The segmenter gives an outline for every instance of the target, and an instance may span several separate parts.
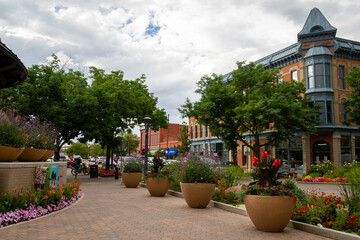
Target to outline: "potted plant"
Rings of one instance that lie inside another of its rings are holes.
[[[21,128],[21,123],[19,123],[19,119],[11,109],[6,111],[0,110],[0,161],[15,161],[18,157],[24,150],[25,143],[26,139],[23,135],[23,132]]]
[[[142,176],[142,172],[143,168],[142,163],[136,160],[130,160],[124,164],[124,166],[122,174],[122,180],[127,188],[136,188],[139,184],[141,180]]]
[[[154,153],[153,166],[153,170],[145,176],[145,180],[147,188],[151,196],[160,197],[164,197],[167,192],[170,186],[170,182],[173,178],[168,168],[164,167],[164,163],[162,159],[159,157],[158,153]]]
[[[215,185],[219,179],[223,177],[225,173],[221,168],[221,159],[217,158],[210,154],[200,155],[202,154],[190,151],[179,157],[180,167],[179,171],[180,183],[180,187],[184,198],[189,207],[194,208],[206,208],[212,197],[214,193],[215,189]]]
[[[301,189],[297,188],[294,182],[290,180],[288,180],[283,183],[279,181],[277,173],[281,165],[281,160],[271,158],[266,151],[261,154],[261,159],[254,157],[252,162],[255,169],[252,174],[254,181],[244,190],[240,192],[238,196],[240,201],[244,201],[246,209],[253,223],[258,230],[269,232],[279,232],[283,230],[289,222],[295,208],[296,198],[305,198],[305,194]]]

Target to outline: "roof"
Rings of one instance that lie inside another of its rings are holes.
[[[323,55],[328,55],[332,56],[333,55],[327,47],[321,46],[314,46],[316,47],[312,47],[309,49],[304,57],[305,58],[312,57],[310,56]]]
[[[7,88],[18,84],[22,82],[26,79],[27,75],[27,70],[26,68],[17,56],[4,44],[3,44],[0,39],[0,89],[3,88]]]
[[[337,29],[331,25],[318,8],[313,8],[309,14],[307,19],[304,25],[302,30],[298,33],[298,41],[313,41],[316,39],[326,39],[335,37]]]

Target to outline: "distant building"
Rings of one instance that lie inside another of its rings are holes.
[[[343,123],[348,117],[342,100],[348,99],[351,91],[345,80],[345,76],[355,68],[360,67],[360,42],[336,37],[337,28],[333,27],[318,9],[314,8],[310,13],[302,29],[298,34],[298,42],[271,54],[255,62],[257,64],[262,64],[267,68],[279,68],[282,76],[278,83],[279,85],[283,81],[303,81],[306,86],[306,96],[312,99],[314,104],[321,105],[320,114],[321,125],[316,126],[317,135],[307,136],[301,132],[289,141],[277,146],[268,146],[262,150],[271,151],[273,157],[287,159],[291,156],[295,158],[305,171],[309,169],[311,164],[316,164],[328,160],[332,161],[337,167],[353,160],[359,160],[360,152],[360,134],[358,126],[348,126]],[[192,148],[207,149],[216,151],[225,157],[229,156],[220,139],[213,137],[209,133],[204,137],[205,126],[198,125],[195,119],[190,118],[189,122],[190,136],[193,141]],[[249,148],[238,142],[239,146],[236,155],[238,165],[246,166],[249,170],[252,166],[251,159],[253,155]],[[266,142],[266,137],[269,132],[264,132],[261,137],[262,144]],[[231,81],[231,73],[224,75],[224,81]],[[246,140],[252,141],[250,133]]]
[[[152,131],[154,130],[149,129],[148,142],[148,149],[151,150],[166,150],[169,148],[176,147],[177,145],[181,145],[181,141],[179,140],[180,134],[180,130],[183,125],[179,124],[169,123],[169,125],[168,129],[161,128],[157,131]],[[144,127],[140,129],[140,149],[145,149],[145,129]]]

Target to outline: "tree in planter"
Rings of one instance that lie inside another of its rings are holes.
[[[345,123],[349,124],[352,122],[357,123],[355,124],[360,125],[360,70],[359,68],[355,68],[352,72],[351,71],[347,77],[346,76],[346,81],[348,84],[352,89],[351,93],[350,94],[350,98],[344,101],[343,103],[345,104],[346,108],[346,112],[349,113],[350,119]]]
[[[280,142],[289,138],[299,131],[310,133],[315,131],[316,118],[318,115],[317,109],[308,108],[308,101],[304,96],[305,88],[302,83],[288,82],[277,83],[279,71],[272,69],[266,69],[261,65],[256,65],[253,63],[246,64],[243,62],[238,62],[238,68],[232,72],[232,82],[225,82],[222,75],[204,76],[197,84],[199,88],[195,91],[201,95],[201,99],[193,104],[187,99],[185,103],[179,111],[184,116],[191,117],[195,117],[199,123],[209,126],[211,133],[224,141],[226,147],[233,152],[233,158],[237,149],[237,145],[236,141],[241,141],[254,152],[254,156],[260,157],[260,147],[267,145],[275,145]],[[269,132],[266,143],[260,144],[260,135],[266,130],[274,130]],[[249,134],[251,134],[252,143],[245,137]]]
[[[78,72],[71,69],[66,72],[60,64],[60,61],[56,55],[52,55],[52,59],[48,65],[34,65],[28,69],[28,77],[23,83],[13,88],[3,89],[0,94],[0,104],[2,109],[15,109],[18,114],[25,116],[38,116],[41,121],[50,121],[60,133],[56,140],[55,159],[59,160],[60,157],[59,152],[61,148],[65,143],[69,143],[72,139],[78,136],[87,119],[91,118],[94,100],[94,96],[90,94],[88,85],[83,73]]]
[[[102,147],[106,147],[106,168],[109,168],[109,161],[112,150],[117,148],[121,143],[121,133],[125,130],[143,122],[144,117],[148,116],[152,118],[151,128],[156,130],[160,126],[167,127],[166,116],[164,109],[156,109],[157,99],[149,92],[145,82],[145,75],[132,81],[123,79],[123,72],[119,71],[114,71],[107,75],[104,70],[90,67],[90,78],[93,80],[91,88],[92,95],[96,97],[96,104],[92,118],[85,124],[83,132],[84,140],[88,140],[95,139],[95,141],[100,143]]]

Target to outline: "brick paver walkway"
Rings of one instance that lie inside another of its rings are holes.
[[[267,233],[256,230],[248,217],[228,212],[212,207],[205,209],[189,209],[183,199],[167,195],[163,198],[150,197],[147,189],[139,187],[135,189],[128,189],[121,185],[119,180],[115,181],[114,178],[107,178],[91,179],[87,176],[80,176],[78,181],[82,182],[81,188],[85,194],[82,200],[74,206],[55,214],[0,230],[0,239],[48,239],[52,240],[57,239],[134,239],[186,239],[207,240],[214,239],[218,240],[229,239],[274,239],[278,240],[283,239],[301,240],[312,239],[328,239],[316,235],[288,228],[282,233]]]

